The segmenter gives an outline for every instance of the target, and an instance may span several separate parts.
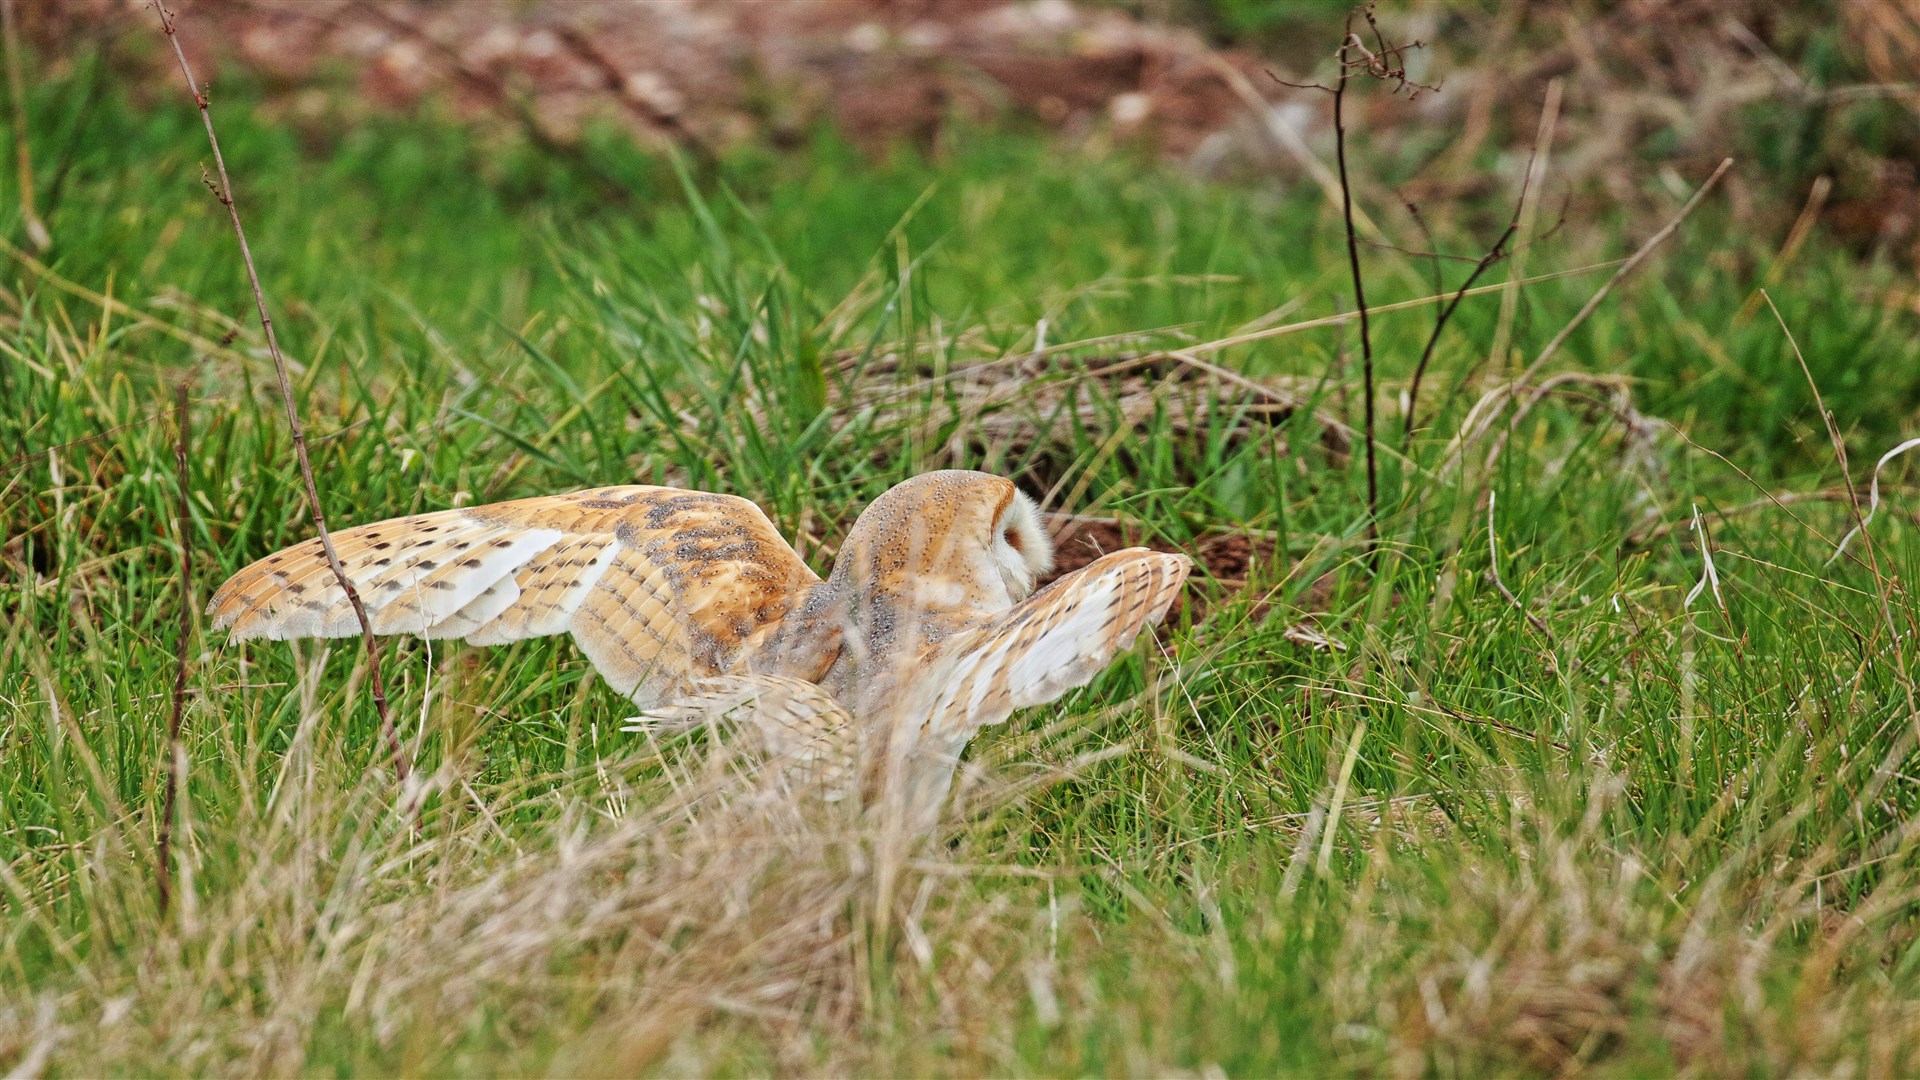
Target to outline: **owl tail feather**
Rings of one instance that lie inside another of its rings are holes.
[[[727,721],[758,736],[769,756],[780,764],[789,780],[820,792],[823,801],[836,802],[855,792],[860,772],[860,736],[851,714],[820,685],[786,676],[749,675],[700,680],[692,693],[628,719],[622,729],[628,731],[678,732],[709,722]]]

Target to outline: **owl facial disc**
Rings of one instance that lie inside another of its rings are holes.
[[[1053,567],[1053,555],[1051,541],[1042,524],[1038,507],[1030,497],[1016,490],[1012,501],[1005,507],[996,523],[992,547],[993,556],[1011,599],[1016,603],[1032,593],[1037,579]]]

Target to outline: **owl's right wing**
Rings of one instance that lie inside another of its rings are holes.
[[[805,590],[819,581],[754,503],[737,497],[660,487],[620,486],[415,515],[333,532],[334,546],[367,611],[374,633],[463,638],[477,645],[570,632],[611,687],[645,707],[676,699],[700,680],[720,676],[776,626]],[[216,628],[230,628],[234,638],[342,637],[358,633],[358,622],[316,538],[266,557],[236,574],[216,592],[208,608]]]
[[[983,726],[1002,722],[1016,709],[1051,701],[1070,689],[1088,683],[1148,626],[1163,619],[1189,574],[1193,561],[1186,556],[1136,548],[1113,552],[1061,578],[983,626],[951,638],[942,651],[945,670],[931,710],[925,716],[922,734],[956,748],[965,744]]]

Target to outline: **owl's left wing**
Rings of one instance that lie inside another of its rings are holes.
[[[951,639],[942,650],[948,666],[921,733],[953,745],[963,745],[983,726],[1004,721],[1015,709],[1052,701],[1069,689],[1089,683],[1121,651],[1130,646],[1144,627],[1163,619],[1193,566],[1189,557],[1137,548],[1113,552],[1058,580],[989,623]]]
[[[695,682],[745,666],[772,640],[801,594],[819,581],[754,503],[734,496],[631,484],[420,514],[334,531],[331,537],[342,567],[360,595],[373,633],[465,638],[471,644],[488,645],[569,633],[613,688],[645,707],[673,700]],[[359,633],[359,622],[316,539],[259,559],[218,588],[208,607],[215,626],[236,639],[338,637]],[[796,667],[804,672],[831,662],[833,642],[816,641]]]

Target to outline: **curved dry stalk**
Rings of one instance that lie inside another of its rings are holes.
[[[1584,385],[1624,394],[1628,381],[1624,376],[1591,374],[1583,372],[1561,372],[1535,385],[1504,383],[1485,392],[1469,409],[1460,430],[1448,444],[1436,469],[1436,475],[1444,475],[1449,468],[1464,460],[1466,448],[1492,426],[1493,420],[1507,403],[1525,394],[1526,400],[1517,407],[1516,415],[1492,446],[1486,459],[1489,464],[1497,460],[1512,432],[1537,403],[1567,384]],[[1616,401],[1613,409],[1624,421],[1631,418]]]
[[[1708,516],[1724,521],[1763,509],[1787,506],[1803,502],[1829,502],[1850,503],[1858,494],[1845,487],[1831,487],[1811,491],[1782,493],[1768,496],[1725,509],[1707,511]],[[1676,532],[1691,527],[1693,518],[1687,517],[1664,523],[1642,534],[1629,535],[1622,542],[1624,547],[1637,548],[1659,541]],[[1920,524],[1920,513],[1905,515],[1916,524]]]

